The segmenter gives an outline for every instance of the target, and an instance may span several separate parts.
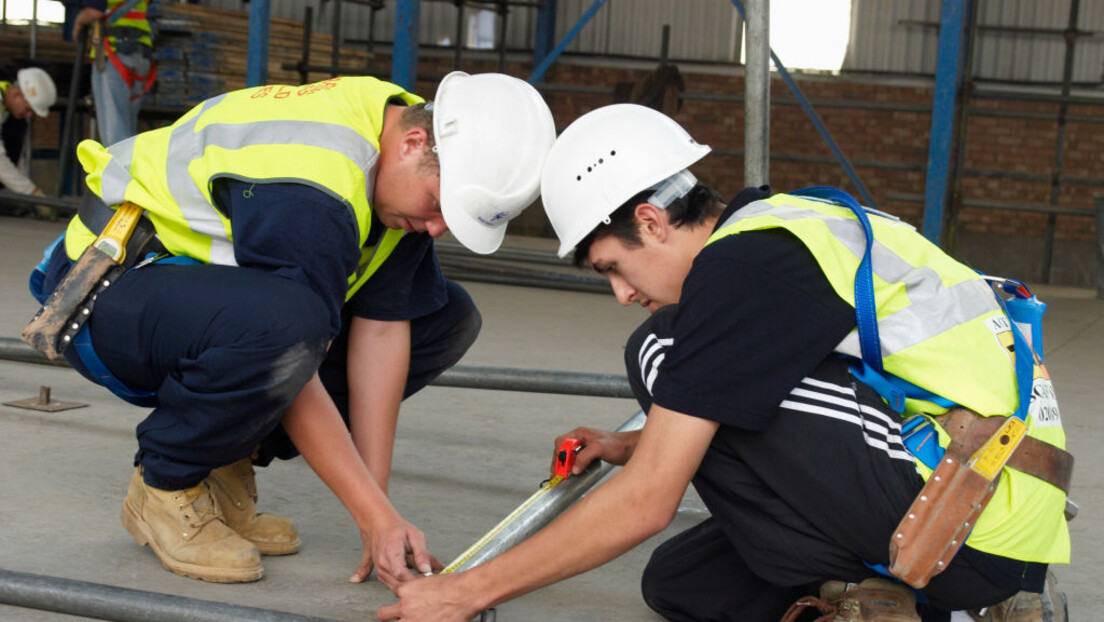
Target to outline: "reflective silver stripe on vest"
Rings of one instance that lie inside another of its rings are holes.
[[[125,199],[125,194],[129,183],[132,179],[129,171],[133,158],[133,152],[136,136],[132,136],[111,146],[107,150],[112,157],[102,173],[101,198],[106,205],[113,206],[121,204]]]
[[[882,356],[887,357],[999,308],[990,288],[980,279],[973,279],[945,288],[938,274],[929,266],[913,266],[875,238],[871,251],[873,272],[886,283],[904,285],[911,305],[878,320]],[[740,220],[767,214],[785,220],[818,219],[825,222],[833,236],[860,261],[864,253],[866,237],[861,225],[854,219],[824,214],[810,209],[788,205],[779,206],[758,200],[735,212],[718,230],[722,230]],[[838,352],[861,358],[857,331],[853,331],[834,349]]]

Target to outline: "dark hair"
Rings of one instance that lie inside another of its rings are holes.
[[[404,131],[415,128],[420,128],[425,130],[427,134],[427,140],[425,156],[419,163],[419,170],[430,171],[439,174],[440,167],[437,155],[433,149],[435,145],[435,139],[433,125],[433,107],[427,107],[425,103],[419,103],[405,107],[399,119],[400,128]]]
[[[608,223],[601,223],[577,244],[574,251],[573,262],[576,267],[586,267],[590,246],[598,239],[613,236],[630,248],[641,247],[642,242],[635,218],[635,209],[638,204],[647,203],[655,189],[647,189],[636,194],[610,214]],[[694,228],[720,215],[724,207],[724,199],[714,189],[697,183],[687,194],[673,201],[666,209],[671,224],[676,228],[684,226]]]

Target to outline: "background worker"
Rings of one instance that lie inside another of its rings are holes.
[[[41,69],[32,67],[18,70],[15,81],[0,80],[0,99],[3,105],[0,109],[0,132],[3,142],[3,151],[0,155],[0,188],[24,194],[41,195],[41,189],[16,166],[22,154],[28,123],[34,114],[44,118],[49,115],[49,109],[56,101],[56,87],[48,73]]]
[[[82,29],[89,28],[90,55],[93,61],[91,83],[100,142],[105,145],[110,145],[136,134],[138,130],[138,116],[143,96],[152,86],[156,73],[153,57],[153,41],[147,0],[79,0],[80,9],[73,21],[73,37],[75,41]]]
[[[43,301],[91,242],[113,207],[129,200],[145,209],[160,244],[159,260],[131,270],[97,296],[93,314],[64,356],[82,373],[127,400],[154,408],[137,429],[139,451],[123,510],[123,523],[140,544],[149,544],[168,570],[217,583],[258,580],[263,572],[258,555],[296,552],[299,535],[289,519],[256,513],[253,465],[301,454],[352,514],[364,540],[363,559],[350,580],[364,581],[373,568],[388,587],[413,577],[407,562],[426,572],[434,563],[421,532],[401,518],[385,497],[399,403],[461,358],[479,332],[480,316],[463,288],[443,278],[432,241],[450,228],[458,240],[479,253],[493,252],[502,241],[507,222],[536,199],[542,162],[556,135],[550,111],[532,86],[506,75],[451,73],[442,81],[431,104],[393,84],[370,78],[338,78],[303,86],[266,86],[228,93],[202,103],[174,124],[107,147],[86,140],[77,147],[90,191],[81,211],[32,277],[32,292]]]
[[[541,197],[565,255],[574,248],[577,258],[607,277],[621,305],[639,304],[654,312],[629,340],[625,356],[632,386],[649,417],[642,431],[616,434],[582,427],[566,435],[583,440],[574,471],[599,458],[625,467],[538,534],[474,569],[399,586],[399,603],[378,609],[379,619],[405,622],[467,620],[475,612],[607,562],[665,528],[675,514],[687,485],[692,482],[713,516],[657,547],[641,581],[645,602],[668,620],[777,621],[794,601],[832,579],[864,584],[888,561],[891,535],[924,484],[920,467],[901,442],[901,418],[872,389],[852,376],[844,352],[854,352],[855,308],[848,298],[859,257],[841,243],[863,233],[848,209],[827,203],[751,188],[726,205],[686,169],[709,153],[672,120],[649,108],[625,104],[601,108],[578,119],[562,133],[546,160]],[[1005,416],[1017,407],[1016,378],[998,327],[1003,316],[992,291],[967,268],[949,258],[905,224],[874,217],[879,309],[905,313],[878,315],[889,369],[981,412]],[[1048,564],[1068,562],[1069,538],[1063,515],[1065,492],[1049,483],[1006,469],[994,498],[951,564],[925,587],[924,620],[947,620],[951,611],[994,605],[1024,590],[1041,591]],[[1060,447],[1065,441],[1053,401],[1040,396],[1029,417],[1030,434]],[[876,619],[917,620],[910,591],[886,580],[870,603],[899,616]],[[926,364],[909,349],[893,351],[902,341],[938,358]],[[912,330],[894,324],[906,316],[922,320]],[[949,333],[925,334],[939,322],[950,322]],[[940,409],[910,399],[910,407]]]

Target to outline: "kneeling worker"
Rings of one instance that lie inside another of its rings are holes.
[[[107,146],[84,140],[77,149],[89,190],[79,212],[31,276],[32,293],[46,305],[23,336],[49,354],[54,343],[73,343],[62,353],[78,371],[129,402],[154,409],[137,427],[138,455],[122,512],[123,524],[138,542],[151,547],[165,567],[176,573],[215,582],[252,582],[263,575],[259,554],[294,554],[301,544],[295,525],[286,518],[257,512],[253,466],[301,455],[348,509],[361,533],[364,553],[350,581],[365,581],[373,568],[389,588],[434,567],[422,533],[402,518],[386,498],[399,403],[458,361],[480,332],[480,315],[464,289],[443,277],[433,241],[448,229],[469,249],[488,254],[500,246],[507,222],[537,199],[542,164],[556,136],[551,112],[535,88],[509,75],[451,73],[439,84],[436,100],[430,103],[394,84],[367,77],[343,77],[301,86],[273,85],[230,92],[201,103],[175,123]],[[127,245],[152,235],[121,258],[142,261],[90,295],[93,301],[65,322],[60,341],[38,325],[67,300],[54,291],[77,298],[91,260],[118,247],[114,234],[134,222]]]
[[[950,258],[904,223],[873,215],[873,278],[884,371],[929,390],[930,399],[909,398],[898,412],[857,374],[861,375],[854,288],[866,237],[854,212],[828,201],[749,188],[726,205],[686,169],[710,152],[670,119],[640,105],[613,105],[585,114],[563,132],[550,152],[541,183],[544,205],[561,242],[559,252],[606,275],[621,305],[644,305],[653,313],[631,338],[625,355],[631,384],[648,417],[641,432],[609,433],[582,427],[568,434],[586,445],[576,457],[575,472],[597,458],[625,467],[538,534],[470,571],[407,583],[397,590],[400,601],[377,611],[382,620],[467,620],[473,613],[608,562],[668,526],[691,481],[713,516],[657,547],[642,577],[646,604],[669,620],[778,621],[795,601],[840,581],[852,600],[882,609],[836,620],[948,620],[954,611],[990,607],[1022,592],[1042,592],[1050,563],[1068,563],[1071,545],[1063,512],[1069,478],[1003,468],[995,494],[957,554],[918,593],[883,576],[892,570],[890,544],[932,471],[902,441],[902,422],[907,415],[957,413],[972,423],[1005,420],[1022,402],[1013,356],[1030,356],[1030,348],[1009,352],[1010,326],[992,289],[971,270]],[[1065,441],[1053,394],[1037,366],[1024,446],[1060,458]],[[947,419],[926,423],[930,445],[948,446]]]

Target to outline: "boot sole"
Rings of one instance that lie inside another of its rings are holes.
[[[217,583],[243,583],[256,581],[262,578],[264,573],[263,567],[239,569],[225,568],[214,568],[207,566],[201,566],[175,560],[161,549],[148,525],[131,505],[128,500],[124,501],[121,517],[123,525],[139,545],[149,547],[167,570],[186,577]]]
[[[301,539],[297,538],[293,542],[283,543],[271,543],[248,540],[256,546],[261,555],[274,556],[278,556],[294,554],[300,550],[302,544]]]

